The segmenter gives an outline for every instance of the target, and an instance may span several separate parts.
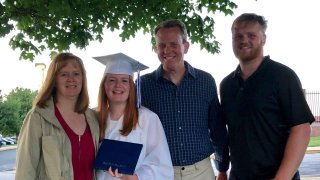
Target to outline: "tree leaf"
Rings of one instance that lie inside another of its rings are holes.
[[[78,48],[84,48],[89,45],[90,41],[96,40],[103,41],[103,31],[107,29],[111,31],[120,30],[119,36],[125,41],[135,36],[138,31],[142,30],[143,33],[151,33],[157,24],[164,20],[176,18],[185,22],[190,36],[191,43],[198,43],[201,47],[211,53],[219,53],[219,43],[216,43],[213,29],[214,23],[213,15],[217,12],[222,12],[226,15],[233,15],[233,9],[237,8],[236,4],[229,0],[203,0],[183,1],[161,0],[101,0],[21,0],[17,1],[7,0],[3,0],[0,4],[0,37],[7,36],[12,31],[16,32],[12,37],[9,44],[13,49],[17,48],[21,50],[20,58],[32,61],[36,55],[47,49],[55,51],[66,51],[73,45]]]

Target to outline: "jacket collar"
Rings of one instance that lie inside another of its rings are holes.
[[[54,103],[52,97],[47,103],[47,107],[45,108],[36,107],[35,110],[37,112],[47,121],[49,122],[58,128],[63,129],[56,116],[55,117],[54,108]],[[96,117],[93,111],[89,110],[89,107],[85,112],[85,114],[86,120],[90,127],[90,128],[95,127],[97,122],[93,122],[93,120],[96,120]],[[95,129],[91,129],[91,132],[95,131],[93,130]]]
[[[37,106],[35,109],[35,111],[39,113],[44,119],[45,120],[49,122],[59,128],[62,129],[62,127],[55,115],[54,111],[54,107],[53,98],[51,98],[47,103],[47,107],[43,108],[41,108]]]

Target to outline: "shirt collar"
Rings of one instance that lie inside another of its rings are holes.
[[[185,76],[190,75],[194,78],[196,78],[196,76],[194,68],[186,61],[184,61],[184,64],[186,68],[187,72]],[[161,65],[156,69],[155,74],[156,78],[158,81],[160,77],[163,77],[163,66]]]
[[[254,73],[254,74],[264,67],[268,60],[270,60],[270,56],[264,56],[263,59],[262,63],[260,64],[258,68]],[[240,77],[241,73],[241,69],[239,64],[236,69],[233,73],[233,77],[232,75],[233,78],[238,77]]]
[[[233,78],[238,77],[239,77],[241,72],[240,65],[238,65],[236,69],[233,73],[233,77],[232,75]]]

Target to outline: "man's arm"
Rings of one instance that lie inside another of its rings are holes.
[[[275,180],[291,180],[294,175],[298,169],[301,163],[303,158],[310,139],[310,135],[311,131],[309,122],[292,127],[291,130],[290,135],[289,135],[284,154],[281,164],[278,170],[274,179]]]
[[[221,106],[220,104],[217,96],[216,95],[212,102],[209,109],[209,123],[210,135],[215,151],[215,158],[214,162],[217,170],[221,173],[225,173],[229,168],[229,163],[230,159],[229,155],[228,138],[228,134],[225,120],[222,116]]]

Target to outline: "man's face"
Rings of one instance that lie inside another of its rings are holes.
[[[165,28],[159,29],[157,33],[155,38],[156,40],[156,52],[161,63],[162,64],[165,71],[178,70],[176,69],[184,68],[184,54],[187,53],[189,47],[189,43],[187,42],[183,42],[180,30],[178,27],[173,27],[171,28]]]
[[[258,23],[250,22],[240,22],[233,25],[235,26],[232,29],[232,36],[233,50],[235,55],[239,60],[243,62],[247,62],[263,56],[263,47],[265,43],[266,39],[266,36],[262,30],[262,26]]]

